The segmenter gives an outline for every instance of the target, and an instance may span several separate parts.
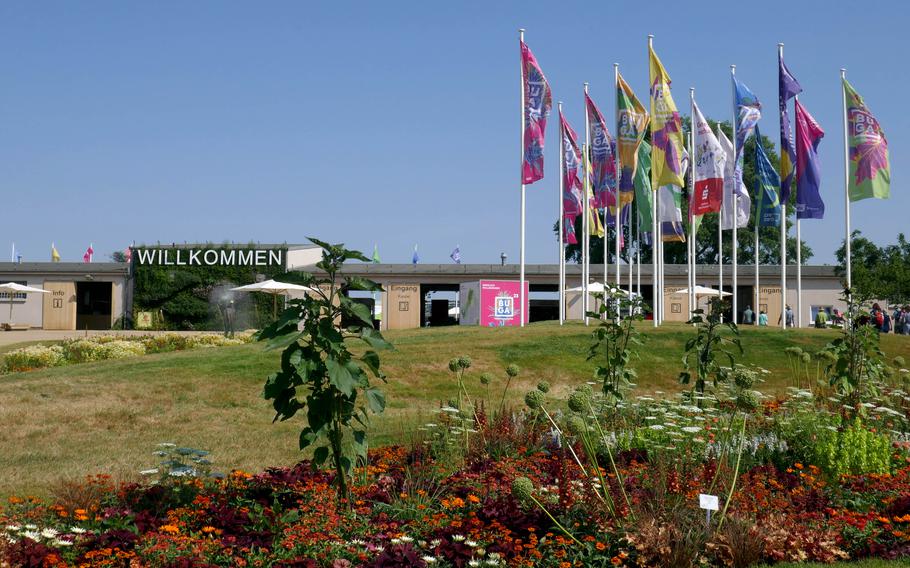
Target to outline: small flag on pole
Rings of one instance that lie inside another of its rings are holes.
[[[525,43],[521,42],[522,75],[525,98],[524,119],[524,146],[522,174],[522,184],[530,184],[543,178],[544,174],[544,147],[546,123],[552,106],[552,97],[550,87],[532,52]]]
[[[461,259],[460,246],[457,245],[450,255],[450,258],[457,264],[461,264]]]
[[[372,262],[376,264],[377,264],[381,263],[380,254],[379,256],[378,247],[375,243],[372,258]]]
[[[796,210],[798,219],[823,219],[825,210],[825,206],[819,192],[820,188],[820,173],[818,153],[818,146],[825,132],[797,99],[795,105],[797,162],[796,166],[797,188],[797,199]]]
[[[83,259],[84,263],[91,263],[93,259],[94,250],[92,244],[90,244],[83,256]]]
[[[851,202],[869,198],[888,199],[890,195],[890,166],[887,140],[878,122],[866,105],[863,99],[852,87],[845,78],[843,84],[846,98],[848,129],[849,161],[849,174],[848,193]]]
[[[417,265],[419,262],[418,247],[419,246],[415,244],[412,256],[412,264]]]
[[[780,226],[781,209],[777,191],[780,183],[778,174],[773,167],[761,142],[762,138],[756,125],[755,134],[756,162],[755,166],[758,185],[755,192],[757,201],[756,208],[756,222],[757,226],[774,227]]]
[[[564,215],[574,217],[581,214],[583,209],[583,183],[581,177],[581,154],[578,144],[576,134],[561,112],[559,114],[563,153],[563,173],[564,177],[563,184],[563,205]]]
[[[585,92],[586,108],[591,129],[591,160],[592,184],[595,202],[599,208],[615,205],[616,171],[616,162],[614,154],[615,144],[606,125],[605,119],[593,100]],[[632,192],[628,192],[628,201],[631,201]]]
[[[54,243],[52,243],[51,252],[51,261],[54,262],[60,262],[61,258],[59,253],[56,248]]]

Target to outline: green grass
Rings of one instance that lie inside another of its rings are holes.
[[[301,458],[296,442],[303,418],[273,425],[271,407],[260,395],[264,378],[278,366],[278,352],[264,352],[260,344],[197,350],[78,365],[0,376],[0,483],[0,495],[50,492],[57,481],[105,472],[124,479],[155,465],[154,445],[164,441],[211,450],[220,470],[257,471],[269,466],[291,465]],[[585,361],[591,332],[582,325],[542,323],[523,328],[492,329],[455,327],[388,332],[397,349],[382,356],[387,376],[388,411],[374,422],[376,444],[407,440],[414,427],[429,420],[441,402],[458,395],[446,362],[453,356],[468,355],[475,361],[467,379],[475,394],[498,402],[505,381],[504,366],[514,362],[523,369],[508,398],[517,405],[526,391],[542,379],[551,382],[555,398],[590,378],[595,363]],[[835,331],[759,329],[743,329],[744,362],[758,364],[773,372],[761,389],[770,393],[783,392],[789,383],[789,370],[783,348],[794,344],[814,351],[835,337]],[[681,324],[655,328],[642,324],[646,342],[635,365],[639,373],[639,391],[677,392],[683,346],[693,329]],[[890,358],[899,354],[910,359],[910,338],[885,336],[881,344]],[[480,385],[477,377],[486,370],[498,376],[489,392]]]

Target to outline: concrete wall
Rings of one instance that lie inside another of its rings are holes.
[[[25,324],[37,328],[42,327],[43,301],[44,294],[28,294],[26,300],[12,299],[12,318],[10,318],[10,301],[8,297],[0,298],[0,323]],[[44,278],[10,274],[0,274],[0,283],[16,282],[20,283],[24,281],[26,285],[38,288],[43,288]]]

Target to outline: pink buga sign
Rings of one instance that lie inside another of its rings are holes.
[[[480,325],[486,327],[520,326],[520,317],[524,318],[525,323],[528,322],[529,292],[529,285],[525,281],[525,298],[524,309],[520,309],[520,285],[518,281],[502,281],[480,280]]]

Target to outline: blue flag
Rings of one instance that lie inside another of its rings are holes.
[[[818,154],[818,146],[824,134],[823,129],[807,111],[800,101],[796,99],[795,104],[797,165],[796,163],[797,199],[796,210],[798,219],[823,219],[825,210],[825,205],[820,194],[820,168]]]
[[[780,183],[780,177],[772,165],[762,144],[760,132],[756,124],[755,131],[755,165],[758,184],[756,191],[757,198],[756,207],[756,225],[767,227],[776,227],[780,225],[781,215],[781,209],[777,191]]]
[[[781,146],[780,165],[780,202],[785,203],[789,200],[793,179],[796,160],[796,154],[792,144],[790,123],[788,109],[788,101],[803,91],[802,87],[786,66],[781,54],[779,56],[779,99],[780,121],[780,142]]]
[[[419,262],[418,248],[416,244],[415,244],[413,253],[412,258],[412,264],[417,265]]]
[[[461,259],[460,246],[456,246],[456,247],[450,255],[450,258],[457,264],[461,264]]]
[[[734,181],[737,187],[742,183],[744,158],[743,151],[746,139],[752,134],[761,116],[761,103],[746,85],[738,81],[734,75],[733,79],[735,90],[735,102],[737,111],[734,140],[736,156],[736,160],[734,172]]]

